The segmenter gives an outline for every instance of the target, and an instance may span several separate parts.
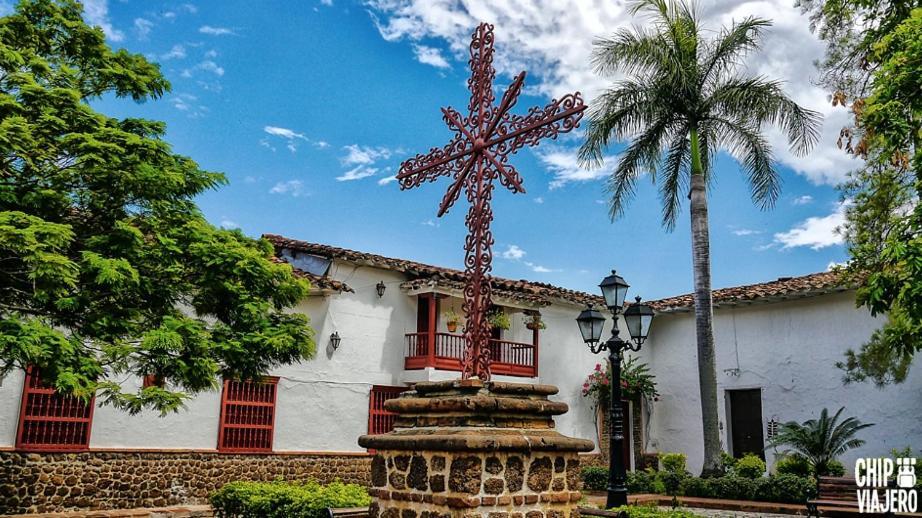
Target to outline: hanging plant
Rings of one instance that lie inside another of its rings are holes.
[[[451,308],[442,315],[446,323],[446,327],[450,333],[454,333],[457,329],[458,325],[461,320],[461,315],[456,312]]]
[[[511,326],[511,321],[508,315],[500,309],[492,311],[487,315],[488,322],[493,329],[509,330]]]
[[[621,384],[622,398],[629,400],[637,399],[641,397],[657,401],[659,395],[656,389],[655,376],[650,373],[648,365],[640,362],[632,356],[622,363]],[[608,407],[611,390],[611,377],[610,368],[603,369],[601,364],[596,364],[594,371],[587,376],[582,388],[582,395],[595,401],[596,405],[602,408]]]
[[[530,330],[534,330],[538,329],[541,330],[546,329],[546,325],[541,317],[540,313],[535,312],[531,314],[526,314],[525,319],[525,327]]]

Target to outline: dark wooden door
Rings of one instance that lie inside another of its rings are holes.
[[[734,458],[740,458],[747,453],[753,453],[764,459],[764,441],[762,425],[761,389],[728,390],[729,404],[731,440]]]

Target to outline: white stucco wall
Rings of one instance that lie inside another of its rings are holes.
[[[401,290],[400,285],[407,277],[395,272],[334,261],[330,276],[348,284],[356,292],[310,297],[294,309],[309,315],[317,344],[317,354],[313,360],[280,368],[269,374],[279,377],[274,445],[276,451],[363,451],[357,444],[357,437],[367,432],[369,391],[373,385],[402,385],[401,381],[421,378],[422,372],[404,370],[405,333],[416,332],[417,298]],[[217,444],[221,394],[218,390],[201,394],[188,402],[187,409],[164,417],[152,411],[133,416],[109,407],[95,409],[90,448],[173,449],[215,449]],[[539,379],[496,376],[502,380],[550,383],[560,386],[559,399],[571,405],[571,412],[558,421],[558,427],[565,434],[595,439],[591,413],[581,405],[580,387],[584,377],[599,359],[591,355],[581,341],[575,319],[581,308],[574,305],[556,305],[541,309],[548,326],[540,335]],[[0,447],[14,446],[23,381],[23,373],[13,373],[0,384]],[[504,339],[529,343],[533,332],[525,328],[524,317],[519,309],[510,309],[512,327],[503,333]],[[451,298],[442,300],[440,310],[443,314],[452,305],[460,314],[460,299]],[[458,373],[425,373],[425,379],[448,379],[456,377]],[[328,338],[336,330],[342,339],[338,350],[332,351]],[[383,299],[377,296],[374,285],[383,280],[387,287]],[[126,388],[137,388],[140,379],[126,379]],[[439,331],[446,331],[444,319],[440,318]]]
[[[856,457],[888,455],[889,449],[922,444],[922,399],[916,397],[922,387],[922,372],[916,367],[905,384],[879,389],[866,383],[842,386],[842,372],[834,366],[848,348],[858,348],[881,323],[865,310],[854,308],[854,293],[846,292],[790,301],[715,310],[714,326],[722,445],[726,448],[728,441],[726,391],[731,389],[760,388],[762,392],[763,434],[769,419],[803,421],[817,416],[824,406],[833,412],[843,405],[847,408],[844,413],[878,425],[860,432],[867,445],[847,454],[841,459],[849,470]],[[657,316],[643,354],[657,377],[660,399],[653,407],[649,448],[660,452],[675,451],[687,453],[690,471],[697,472],[703,463],[703,449],[693,312]],[[770,464],[774,458],[773,450],[768,450],[765,455]]]

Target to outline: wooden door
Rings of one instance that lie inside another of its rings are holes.
[[[761,397],[761,389],[728,390],[730,431],[733,457],[739,458],[748,453],[753,453],[764,459],[764,445]]]

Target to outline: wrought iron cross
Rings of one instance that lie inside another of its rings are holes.
[[[432,148],[428,154],[419,154],[403,162],[397,176],[401,189],[409,189],[448,175],[453,181],[442,200],[438,213],[439,218],[450,209],[464,188],[470,205],[466,220],[468,231],[464,247],[466,281],[462,308],[466,316],[464,336],[466,346],[462,366],[462,379],[476,376],[485,381],[490,379],[490,327],[486,314],[491,309],[491,270],[493,237],[489,226],[493,218],[491,203],[494,179],[513,192],[525,192],[520,175],[508,161],[509,156],[525,146],[535,146],[544,138],[555,139],[559,133],[568,132],[577,127],[586,107],[579,92],[554,100],[544,108],[532,107],[525,116],[510,114],[523,87],[525,72],[518,74],[503,96],[499,106],[494,106],[493,25],[482,23],[475,29],[470,47],[471,76],[467,82],[471,95],[467,116],[463,116],[450,107],[442,108],[443,120],[456,133],[451,142],[442,148]]]

